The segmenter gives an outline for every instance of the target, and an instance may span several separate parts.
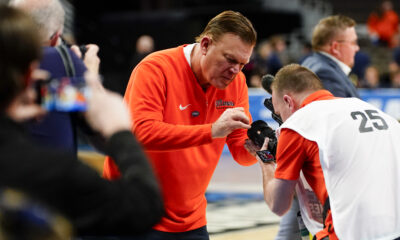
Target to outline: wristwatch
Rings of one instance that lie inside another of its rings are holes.
[[[257,156],[261,159],[262,162],[266,163],[275,162],[275,158],[271,153],[270,151],[266,150],[262,150],[260,151],[256,151]]]

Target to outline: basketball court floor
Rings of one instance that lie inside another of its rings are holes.
[[[262,178],[261,170],[258,163],[251,166],[245,167],[240,165],[235,162],[229,153],[223,153],[209,186],[206,196],[208,201],[207,216],[208,223],[207,225],[211,240],[272,240],[276,235],[280,218],[271,212],[263,199]]]

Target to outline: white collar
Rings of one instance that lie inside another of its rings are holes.
[[[345,74],[347,77],[351,71],[351,68],[347,65],[339,60],[335,57],[328,53],[327,52],[319,51],[319,53],[331,59],[338,64],[341,69]]]
[[[197,43],[193,43],[193,44],[186,45],[183,49],[184,53],[184,55],[190,67],[191,67],[191,52],[193,51],[194,47]]]

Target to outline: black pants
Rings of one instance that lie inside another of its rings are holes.
[[[168,232],[164,232],[153,230],[152,231],[141,238],[135,238],[135,240],[209,240],[209,236],[206,225],[203,227],[199,228],[191,231],[174,233]]]
[[[140,235],[133,237],[114,237],[110,236],[106,237],[78,237],[73,240],[209,240],[209,236],[206,225],[202,227],[194,230],[193,230],[185,232],[180,232],[174,233],[168,232],[164,232],[153,230],[145,234]]]

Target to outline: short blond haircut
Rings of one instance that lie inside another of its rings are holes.
[[[271,86],[273,92],[278,93],[276,94],[281,95],[285,92],[300,93],[311,91],[315,91],[323,89],[322,83],[321,82],[317,75],[307,68],[302,66],[298,64],[290,64],[280,69],[276,75],[274,80]]]
[[[196,38],[196,42],[200,42],[204,36],[210,36],[214,41],[218,41],[223,35],[227,33],[231,33],[238,36],[245,42],[253,46],[256,44],[257,38],[257,34],[251,22],[244,16],[241,13],[228,10],[221,13],[216,16],[210,20],[205,28],[201,34]]]
[[[356,26],[356,22],[352,19],[346,16],[340,15],[333,15],[335,16],[330,16],[322,19],[314,28],[312,38],[312,48],[316,51],[321,50],[321,48],[333,40],[340,32],[344,31],[348,28]]]

